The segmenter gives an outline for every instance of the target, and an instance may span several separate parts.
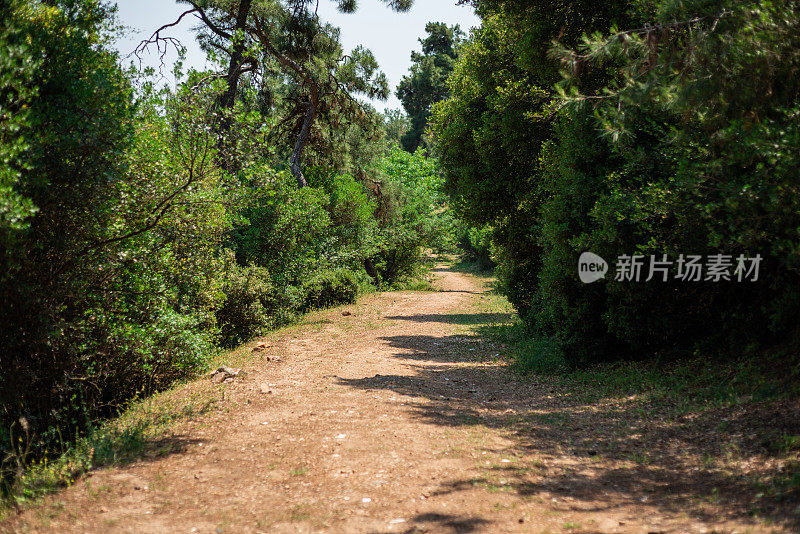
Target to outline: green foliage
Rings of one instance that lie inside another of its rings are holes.
[[[422,53],[412,52],[411,57],[412,64],[409,74],[403,77],[397,88],[396,93],[410,119],[410,128],[401,136],[401,145],[406,151],[414,153],[420,146],[425,146],[424,136],[433,103],[446,99],[448,95],[447,79],[452,71],[464,35],[459,26],[451,27],[439,22],[429,22],[424,29],[428,35],[425,39],[419,39],[422,46]]]
[[[115,247],[102,248],[114,219],[113,208],[119,197],[118,183],[126,144],[131,138],[131,90],[115,63],[115,57],[97,46],[106,11],[95,2],[86,2],[73,9],[50,5],[14,3],[2,16],[15,31],[2,34],[11,41],[9,50],[15,50],[14,41],[28,42],[31,55],[43,58],[37,69],[16,71],[17,83],[28,87],[25,108],[25,127],[4,131],[3,146],[12,146],[12,197],[3,197],[3,213],[15,213],[23,197],[28,217],[25,225],[4,225],[1,245],[0,304],[5,323],[0,338],[4,356],[0,397],[4,427],[19,413],[47,414],[62,394],[68,398],[79,393],[81,379],[96,371],[82,356],[100,348],[97,333],[115,322],[96,315],[95,310],[104,309],[104,293],[112,302],[122,298],[113,292],[116,273],[127,266],[122,251]],[[13,369],[19,375],[13,379],[7,374]],[[38,392],[54,392],[43,398]],[[56,413],[55,418],[73,416]]]
[[[262,333],[273,323],[275,314],[280,308],[280,303],[276,298],[276,291],[267,270],[256,266],[240,267],[234,262],[229,262],[223,276],[225,300],[216,312],[217,321],[219,325],[222,346],[233,347],[250,340]]]
[[[411,125],[410,120],[403,111],[399,109],[389,110],[384,112],[384,121],[385,137],[391,148],[401,146],[401,139],[408,131]]]
[[[277,286],[297,285],[314,269],[322,250],[322,241],[330,224],[330,216],[326,209],[327,199],[324,191],[314,188],[297,189],[289,175],[283,172],[275,172],[263,166],[253,167],[255,181],[250,187],[247,201],[242,212],[243,218],[234,231],[232,237],[234,249],[240,264],[255,264],[268,270]]]
[[[377,203],[368,189],[350,175],[336,173],[331,168],[318,167],[309,171],[309,186],[321,189],[328,197],[326,208],[331,223],[325,233],[325,249],[321,257],[322,265],[330,267],[345,266],[352,269],[358,270],[365,260],[373,255],[379,250],[380,244],[379,227],[375,215]]]
[[[487,271],[495,267],[495,263],[492,259],[492,251],[491,240],[492,230],[490,226],[479,228],[469,226],[462,223],[458,225],[458,245],[465,254],[467,261],[476,263],[480,270]]]
[[[518,199],[530,189],[530,179],[536,169],[538,148],[550,128],[538,118],[545,112],[546,93],[533,84],[529,74],[515,65],[518,55],[517,48],[520,37],[511,32],[497,16],[483,21],[483,25],[462,48],[460,58],[449,81],[452,97],[435,105],[431,125],[436,151],[445,174],[446,187],[456,212],[470,224],[485,225],[514,211]]]
[[[227,170],[237,169],[237,159],[229,145],[236,141],[230,137],[231,118],[225,116],[249,90],[257,95],[257,106],[262,114],[276,120],[269,136],[282,163],[290,162],[291,171],[300,184],[304,181],[300,164],[332,166],[349,174],[360,175],[368,170],[383,132],[380,117],[371,107],[363,105],[352,96],[359,94],[371,99],[385,99],[389,94],[388,82],[371,51],[360,45],[348,53],[342,48],[339,29],[319,19],[314,3],[306,0],[254,0],[243,2],[212,0],[193,1],[179,0],[201,15],[203,22],[198,35],[201,46],[213,61],[226,71],[223,90],[219,96],[215,129],[221,134],[219,159]],[[411,1],[386,3],[402,12],[410,7]],[[355,2],[341,2],[340,7],[345,13],[355,10]],[[207,84],[211,77],[200,81]]]
[[[390,180],[401,183],[406,191],[418,203],[413,207],[409,205],[409,209],[416,209],[421,212],[426,210],[430,211],[443,206],[446,202],[442,192],[442,180],[436,158],[430,158],[426,156],[424,150],[418,150],[414,153],[410,153],[394,148],[380,162],[379,171]]]
[[[26,119],[30,127],[15,132],[27,147],[14,160],[17,176],[14,190],[36,208],[24,225],[4,232],[0,250],[3,265],[0,304],[4,325],[0,338],[3,356],[0,392],[2,426],[19,438],[19,421],[25,421],[27,446],[35,456],[45,449],[58,450],[100,416],[106,415],[133,396],[153,392],[202,369],[217,340],[214,310],[223,296],[217,275],[220,244],[226,233],[227,217],[221,199],[220,175],[212,166],[214,142],[204,122],[204,109],[187,95],[159,95],[144,87],[135,102],[130,78],[117,66],[117,57],[105,49],[105,29],[111,13],[100,3],[89,1],[18,5],[10,15],[42,61],[28,76],[32,89]],[[2,477],[8,474],[3,453]]]
[[[4,43],[0,51],[0,87],[4,88],[0,93],[0,237],[4,242],[9,240],[15,231],[24,229],[27,219],[36,211],[32,201],[17,190],[21,172],[20,157],[29,147],[21,133],[29,131],[30,101],[35,95],[36,89],[31,83],[34,72],[41,62],[36,58],[25,38],[24,23],[14,15],[20,8],[21,2],[9,2],[0,3],[0,42]]]
[[[391,285],[414,274],[419,264],[425,247],[446,247],[448,240],[452,241],[452,219],[445,205],[441,187],[442,183],[437,160],[426,156],[423,149],[418,149],[413,155],[394,146],[379,164],[379,172],[383,178],[380,188],[380,202],[378,213],[381,229],[381,250],[373,260],[382,284]]]
[[[301,310],[306,311],[344,304],[350,304],[354,303],[359,293],[361,283],[355,273],[348,269],[334,269],[319,272],[304,282],[301,288],[302,299]]]
[[[453,97],[435,106],[432,127],[452,204],[468,224],[490,225],[504,290],[524,318],[533,349],[524,356],[531,367],[543,361],[582,365],[604,359],[685,355],[702,346],[719,352],[758,345],[789,334],[798,318],[797,227],[796,178],[800,165],[791,147],[798,143],[797,8],[790,2],[771,2],[757,7],[737,2],[669,2],[587,5],[582,2],[525,4],[509,0],[478,0],[476,4],[484,23],[464,47],[449,83]],[[621,254],[663,255],[697,254],[762,255],[764,268],[758,283],[616,282],[612,273],[605,281],[586,286],[577,279],[577,257],[587,249],[611,261]]]

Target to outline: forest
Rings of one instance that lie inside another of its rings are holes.
[[[183,12],[178,20],[155,20],[131,60],[112,46],[122,28],[114,4],[100,0],[0,0],[0,495],[7,501],[36,497],[90,469],[93,459],[53,475],[57,481],[26,483],[27,471],[76,449],[77,443],[134,403],[203,375],[217,357],[325,308],[356,304],[364,294],[425,289],[433,257],[458,257],[478,273],[495,273],[497,290],[514,308],[509,366],[521,378],[578,376],[592,369],[707,369],[723,370],[709,382],[730,380],[758,401],[776,399],[795,406],[800,395],[800,6],[796,0],[460,0],[478,15],[481,25],[470,29],[431,20],[399,85],[391,87],[374,54],[364,46],[345,51],[340,30],[320,18],[312,0],[177,0]],[[158,68],[139,68],[135,56],[182,48],[169,32],[183,18],[195,20],[195,37],[208,59],[208,70],[170,63],[176,84],[163,84]],[[788,466],[779,499],[796,505],[800,496],[800,460]],[[780,429],[786,455],[800,455],[798,421]],[[604,276],[586,283],[581,270],[587,252],[600,261]],[[395,94],[403,108],[379,112],[371,103]],[[387,10],[405,13],[416,6],[411,0],[382,0]],[[333,0],[339,11],[358,18],[361,7],[353,0]]]

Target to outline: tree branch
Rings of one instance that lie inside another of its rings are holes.
[[[192,0],[185,0],[190,4],[191,4],[201,20],[213,32],[219,36],[224,38],[230,40],[232,39],[232,35],[225,31],[220,28],[210,20],[203,9],[199,6]]]
[[[132,53],[127,55],[126,58],[135,55],[139,61],[140,69],[142,65],[142,59],[141,55],[145,52],[150,45],[155,44],[160,54],[160,71],[165,66],[164,59],[168,51],[169,45],[175,46],[176,50],[181,50],[183,47],[180,41],[173,37],[162,37],[161,32],[169,28],[177,26],[185,16],[198,11],[195,9],[191,9],[186,11],[180,15],[176,21],[162,26],[153,32],[149,38],[144,40],[139,43]],[[163,44],[163,52],[162,49],[162,42]]]

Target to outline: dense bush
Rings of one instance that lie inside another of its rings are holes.
[[[798,320],[797,228],[798,120],[800,89],[797,74],[800,15],[792,2],[752,3],[737,2],[572,3],[477,0],[483,24],[464,47],[450,82],[452,97],[435,108],[432,131],[454,205],[468,224],[490,224],[503,287],[529,327],[532,360],[584,364],[608,358],[673,357],[699,350],[725,356],[744,347],[752,349],[787,335]],[[674,265],[668,282],[627,282],[614,280],[615,259],[624,254],[677,258],[681,254],[730,255],[735,269],[738,255],[763,257],[759,282],[718,281],[680,282]],[[583,251],[592,251],[609,261],[611,270],[605,281],[586,286],[577,278],[577,260]]]
[[[223,276],[223,290],[225,298],[216,314],[221,336],[221,341],[224,346],[235,346],[247,341],[260,334],[273,323],[275,314],[281,304],[276,301],[276,292],[267,270],[253,265],[242,268],[234,262],[229,262]]]
[[[226,220],[220,200],[219,174],[211,167],[212,140],[187,100],[175,97],[165,100],[145,89],[136,98],[129,78],[117,64],[117,57],[104,48],[108,9],[98,2],[15,3],[3,13],[4,23],[16,30],[4,33],[10,50],[23,45],[42,62],[24,81],[29,99],[11,105],[27,109],[21,128],[2,136],[3,151],[16,151],[9,204],[19,214],[19,206],[32,205],[27,218],[19,217],[3,227],[0,245],[0,314],[4,318],[0,338],[0,396],[3,448],[14,437],[26,436],[32,451],[48,446],[55,449],[98,416],[107,414],[132,397],[159,389],[202,368],[217,339],[213,312],[223,294],[215,277],[218,245],[224,236]],[[170,130],[168,120],[183,121],[185,128]]]
[[[349,175],[337,173],[329,167],[316,167],[309,172],[309,186],[318,188],[327,195],[326,209],[331,224],[325,233],[325,250],[318,268],[345,267],[356,271],[363,269],[364,261],[378,253],[381,244],[378,221],[375,216],[377,205],[375,197],[365,185]]]
[[[480,269],[487,271],[493,269],[496,265],[492,257],[491,235],[493,230],[487,226],[479,228],[462,223],[458,225],[456,229],[459,247],[464,253],[466,259],[477,264]]]
[[[380,225],[380,251],[373,259],[381,283],[391,285],[414,274],[426,248],[450,250],[454,243],[454,222],[450,210],[446,209],[446,200],[442,191],[442,180],[437,160],[426,156],[422,148],[412,154],[394,146],[379,163],[379,172],[382,179],[379,188],[378,220]]]
[[[276,286],[284,289],[291,285],[297,286],[315,270],[324,245],[324,240],[331,225],[330,216],[327,210],[328,198],[323,190],[315,188],[298,189],[288,173],[275,171],[264,165],[258,165],[251,170],[256,178],[247,186],[248,197],[241,213],[242,218],[237,223],[231,236],[231,243],[240,264],[252,264],[265,268],[270,274]]]
[[[359,293],[360,285],[358,278],[350,269],[335,269],[319,272],[310,279],[304,282],[301,289],[302,299],[301,311],[305,311],[338,305],[354,303]]]

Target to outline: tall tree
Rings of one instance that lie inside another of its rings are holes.
[[[414,152],[423,142],[423,138],[433,104],[448,97],[447,79],[453,70],[458,53],[458,48],[463,39],[464,34],[458,25],[450,26],[440,22],[431,22],[426,25],[427,38],[418,40],[422,46],[422,53],[412,52],[411,56],[412,64],[409,74],[403,78],[397,88],[396,94],[410,118],[412,127],[402,136],[401,143],[405,151]]]
[[[386,98],[388,94],[387,78],[380,72],[372,52],[359,46],[349,54],[343,53],[339,41],[339,30],[322,22],[316,12],[317,0],[177,0],[191,7],[181,17],[192,14],[202,21],[200,40],[203,46],[227,61],[227,71],[219,76],[226,79],[226,88],[219,100],[220,114],[229,113],[234,104],[239,80],[243,74],[250,73],[256,77],[264,77],[279,72],[291,86],[290,97],[296,104],[288,115],[281,120],[282,125],[290,125],[295,138],[289,158],[289,167],[299,186],[303,187],[307,184],[301,168],[303,153],[310,140],[312,127],[320,114],[335,108],[356,116],[366,114],[352,94],[360,94],[370,98]],[[395,11],[406,11],[411,7],[413,0],[382,0]],[[340,11],[350,14],[356,10],[356,0],[335,0]],[[220,136],[229,134],[230,122],[221,118]],[[161,31],[176,23],[164,26],[155,32],[148,42],[158,42]]]

